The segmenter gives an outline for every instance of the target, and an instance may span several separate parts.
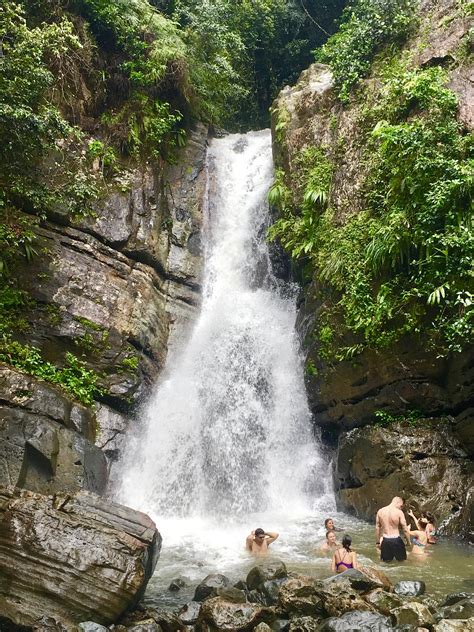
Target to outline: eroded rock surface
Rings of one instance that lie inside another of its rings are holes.
[[[86,492],[48,497],[19,489],[8,488],[0,490],[0,612],[5,619],[17,625],[50,629],[40,622],[46,617],[61,622],[65,629],[75,630],[78,623],[88,621],[108,625],[116,621],[125,610],[135,604],[140,597],[153,571],[161,545],[161,538],[153,522],[146,515],[117,504],[103,501],[99,496]]]
[[[71,400],[60,389],[4,365],[0,365],[0,455],[0,486],[14,485],[44,494],[63,492],[73,492],[83,489],[103,494],[107,481],[107,463],[103,453],[94,443],[96,428],[95,416],[91,410]]]
[[[340,501],[345,508],[366,519],[373,520],[378,509],[386,504],[394,495],[402,495],[420,508],[433,511],[441,520],[449,518],[448,526],[453,531],[456,521],[459,531],[469,537],[469,525],[472,508],[471,492],[474,482],[473,464],[467,457],[462,445],[454,435],[449,420],[432,419],[428,420],[418,420],[415,426],[404,424],[393,424],[388,427],[366,427],[353,430],[341,437],[338,450],[336,472]]]

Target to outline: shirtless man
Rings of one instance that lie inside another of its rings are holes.
[[[272,532],[266,532],[261,528],[256,528],[246,539],[246,549],[255,556],[266,555],[268,552],[268,546],[278,538],[279,534]]]
[[[407,559],[406,548],[404,543],[400,535],[400,530],[402,530],[409,546],[410,544],[410,532],[405,517],[401,509],[405,503],[401,497],[394,497],[389,505],[382,508],[377,512],[376,521],[376,545],[381,549],[381,561],[390,562],[395,558],[399,562]]]

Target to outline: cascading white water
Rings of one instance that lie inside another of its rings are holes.
[[[186,347],[169,357],[166,371],[144,413],[143,428],[126,457],[119,497],[123,502],[161,518],[165,516],[233,516],[264,512],[306,515],[319,502],[326,504],[332,497],[330,475],[312,432],[304,385],[303,372],[294,325],[296,316],[294,290],[276,280],[271,271],[265,235],[269,219],[266,196],[272,177],[271,139],[268,130],[213,140],[209,152],[208,214],[205,235],[205,273],[201,313]]]
[[[144,412],[141,431],[136,434],[124,461],[119,465],[122,481],[119,500],[152,515],[164,539],[158,568],[148,587],[146,601],[152,606],[177,608],[192,599],[195,587],[208,573],[223,572],[234,581],[244,578],[254,562],[244,551],[245,536],[258,525],[281,534],[269,551],[285,562],[292,571],[323,577],[331,575],[329,560],[318,548],[324,536],[324,518],[331,516],[352,535],[362,564],[376,566],[378,557],[373,545],[373,526],[335,512],[329,469],[311,432],[311,421],[305,395],[302,365],[294,330],[295,309],[293,289],[278,282],[271,274],[265,236],[268,214],[265,198],[272,176],[270,136],[267,130],[213,140],[209,153],[208,215],[205,233],[205,279],[201,312],[189,340],[180,351],[170,352],[167,368]],[[445,551],[443,590],[462,574],[473,576],[468,550],[457,551],[453,548]],[[440,581],[440,557],[448,544],[443,543],[443,550],[437,551],[436,564],[423,564],[424,577],[431,586]],[[382,571],[391,573],[392,582],[413,577],[414,567],[408,562]],[[186,586],[177,593],[166,589],[176,576],[185,580]],[[417,562],[416,574],[422,570]]]

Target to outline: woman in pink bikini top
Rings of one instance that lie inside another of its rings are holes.
[[[340,573],[352,568],[358,568],[357,556],[355,552],[351,550],[352,538],[348,535],[344,535],[342,542],[342,547],[337,549],[333,555],[331,567],[334,573]]]

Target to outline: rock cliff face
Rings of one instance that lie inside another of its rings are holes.
[[[116,458],[127,422],[127,415],[144,396],[162,368],[176,328],[184,330],[198,303],[201,271],[200,232],[202,221],[202,204],[206,182],[204,168],[208,129],[199,125],[191,134],[178,162],[155,173],[149,168],[131,171],[124,186],[111,191],[97,203],[94,215],[71,223],[59,208],[37,228],[36,250],[40,253],[33,266],[27,264],[19,271],[20,285],[34,301],[25,315],[29,327],[21,340],[40,348],[45,358],[60,365],[66,352],[71,351],[87,362],[88,367],[99,373],[104,390],[95,420],[97,444],[111,460]],[[38,402],[34,414],[49,415]]]
[[[76,403],[59,388],[0,363],[0,628],[13,625],[42,630],[77,630],[77,622],[91,620],[110,625],[139,600],[156,564],[162,538],[151,520],[144,515],[100,498],[106,489],[110,463],[118,457],[131,414],[163,367],[169,346],[174,344],[176,331],[184,332],[198,305],[202,262],[200,237],[206,177],[205,166],[207,127],[197,126],[177,162],[154,171],[149,167],[129,171],[124,184],[111,189],[97,202],[94,215],[73,221],[58,208],[36,227],[35,260],[18,271],[19,285],[31,298],[23,314],[27,325],[18,339],[41,349],[44,358],[60,366],[70,350],[101,376],[103,394],[93,408]]]
[[[346,361],[328,362],[319,353],[320,342],[313,332],[324,307],[324,283],[316,276],[303,292],[298,326],[308,360],[313,369],[307,376],[307,386],[315,423],[321,429],[323,440],[334,448],[340,443],[336,481],[342,507],[371,519],[376,508],[402,487],[416,504],[431,507],[439,518],[457,517],[448,523],[452,532],[459,530],[468,536],[472,502],[464,491],[474,482],[471,462],[474,438],[473,410],[474,368],[474,350],[441,358],[417,339],[405,337],[384,351],[367,350]],[[315,64],[302,73],[297,85],[282,90],[274,105],[274,154],[276,162],[291,180],[298,181],[298,154],[307,146],[326,147],[338,157],[335,163],[329,202],[337,222],[343,223],[363,208],[363,184],[365,172],[358,129],[362,105],[356,100],[343,107],[336,97],[330,70],[326,65]],[[474,94],[472,65],[461,58],[470,23],[454,0],[437,1],[422,0],[420,6],[417,33],[404,45],[404,54],[410,53],[414,66],[424,67],[441,65],[448,70],[449,86],[458,97],[458,119],[472,131]],[[394,422],[415,409],[418,416],[438,419],[440,425],[429,422],[429,430],[423,431],[424,419],[418,419],[419,431],[388,429],[350,430],[375,423],[377,411],[385,411]],[[380,82],[375,71],[363,84],[376,91]],[[452,453],[441,456],[437,447],[443,444]],[[425,444],[420,453],[417,447],[419,441]],[[400,437],[407,435],[400,446]]]

